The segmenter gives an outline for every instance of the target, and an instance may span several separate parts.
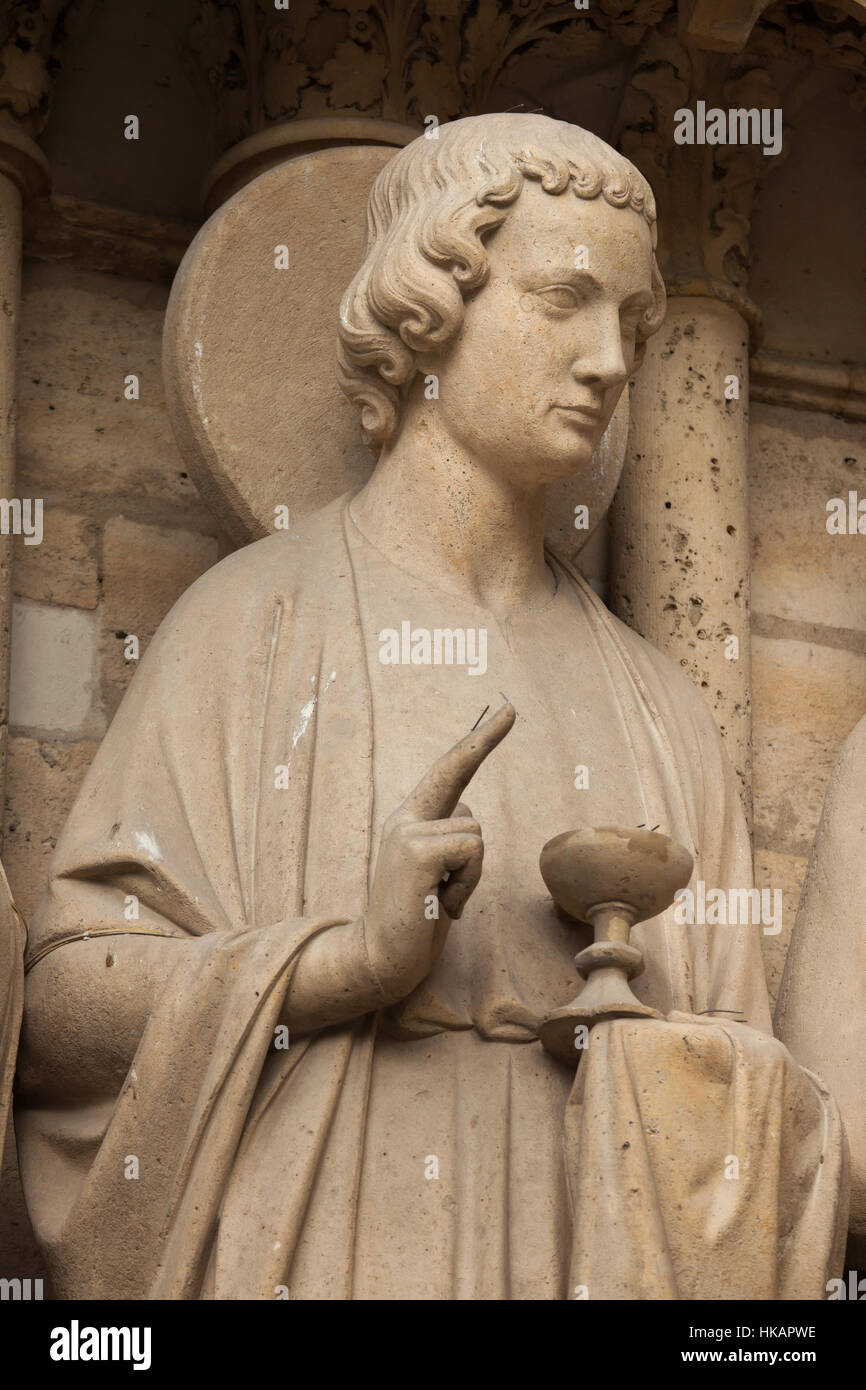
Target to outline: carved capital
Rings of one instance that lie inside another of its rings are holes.
[[[289,10],[276,10],[272,0],[201,0],[188,43],[189,57],[214,94],[225,145],[233,144],[281,121],[353,114],[418,126],[431,114],[441,121],[496,109],[502,92],[530,94],[527,105],[546,103],[552,86],[611,63],[638,44],[652,26],[676,9],[676,0],[592,0],[585,10],[577,10],[573,0],[479,0],[469,7],[454,0],[291,0]]]
[[[620,148],[643,170],[656,192],[660,215],[659,260],[671,291],[712,293],[738,306],[750,324],[753,351],[760,338],[760,316],[747,297],[750,257],[750,220],[755,193],[761,179],[788,150],[797,109],[828,83],[845,88],[856,108],[866,110],[866,6],[859,0],[840,0],[839,4],[759,3],[704,0],[694,5],[682,4],[677,18],[670,16],[646,35],[637,51],[618,126]],[[676,113],[685,109],[695,113],[697,135],[698,101],[705,111],[781,111],[782,145],[779,154],[764,154],[764,143],[675,143]],[[733,50],[748,38],[744,52]]]
[[[681,37],[687,45],[709,51],[738,53],[744,48],[760,15],[769,7],[773,0],[684,0],[679,9]]]
[[[707,122],[715,111],[726,114],[731,110],[783,110],[783,103],[771,76],[749,52],[735,57],[688,48],[679,39],[675,22],[669,21],[650,33],[639,48],[619,116],[619,147],[645,174],[654,189],[659,207],[659,264],[672,293],[711,294],[735,305],[750,325],[753,350],[760,340],[760,315],[747,296],[750,258],[750,221],[755,190],[762,176],[781,155],[767,155],[763,143],[707,143]],[[694,130],[684,130],[679,112],[694,113]]]
[[[811,95],[816,87],[829,81],[847,93],[853,110],[866,111],[866,0],[815,0],[814,4],[794,3],[790,0],[779,0],[764,13],[755,27],[748,51],[768,70],[775,85],[784,92],[786,108],[793,114],[800,102]]]
[[[92,0],[7,0],[0,10],[0,109],[9,120],[14,120],[33,138],[40,134],[48,119],[50,95],[58,45],[64,37],[67,23],[74,13],[87,9]]]

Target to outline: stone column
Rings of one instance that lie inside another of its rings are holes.
[[[714,713],[738,775],[747,816],[751,821],[751,673],[749,620],[748,363],[760,340],[760,316],[747,297],[749,216],[758,173],[770,163],[759,148],[674,143],[675,111],[705,99],[707,106],[778,106],[766,74],[738,63],[736,80],[729,80],[729,57],[683,48],[674,32],[662,29],[649,35],[635,64],[620,123],[620,146],[650,179],[660,210],[658,258],[670,298],[666,322],[648,345],[646,360],[633,385],[631,429],[624,473],[612,513],[611,607],[627,622],[680,665],[702,691]]]
[[[17,335],[20,301],[22,257],[22,210],[24,201],[38,192],[47,191],[49,182],[47,161],[35,142],[9,121],[0,121],[0,471],[0,498],[11,502],[16,495],[16,379]],[[8,706],[12,589],[12,558],[13,536],[10,530],[0,536],[0,805],[5,801],[5,774],[8,733]]]
[[[679,664],[704,694],[712,708],[741,781],[744,801],[748,807],[751,772],[750,737],[749,537],[747,479],[748,325],[732,304],[707,296],[672,296],[664,325],[648,345],[646,360],[632,387],[632,412],[626,466],[613,508],[611,605],[624,620]],[[740,399],[724,400],[725,378],[734,375],[738,378]]]

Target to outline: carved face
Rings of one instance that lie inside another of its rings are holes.
[[[644,219],[630,208],[612,208],[602,197],[583,201],[569,192],[553,196],[528,179],[504,224],[489,239],[490,276],[486,284],[467,301],[461,334],[448,348],[419,357],[423,373],[436,372],[440,393],[435,408],[448,432],[478,462],[528,490],[575,473],[589,464],[634,365],[637,323],[652,303],[652,236]]]

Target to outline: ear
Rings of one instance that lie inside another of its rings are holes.
[[[666,313],[667,295],[664,281],[657,262],[654,256],[653,261],[652,282],[653,306],[644,317],[643,326],[645,337],[649,337],[659,329],[664,319]]]
[[[664,281],[655,258],[653,258],[652,284],[653,304],[643,317],[639,327],[640,335],[636,343],[633,372],[637,371],[644,359],[647,340],[660,328],[666,313],[667,297]]]
[[[637,340],[634,356],[631,375],[634,375],[640,367],[644,359],[646,351],[646,339]]]

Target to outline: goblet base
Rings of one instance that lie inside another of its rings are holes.
[[[664,1017],[659,1011],[639,1001],[630,988],[629,979],[640,973],[643,967],[641,952],[629,943],[618,941],[601,941],[589,946],[576,957],[577,970],[587,980],[584,989],[571,1003],[545,1015],[538,1033],[544,1046],[552,1055],[574,1067],[578,1066],[583,1039],[576,1038],[576,1030],[581,1026],[589,1029],[600,1021],[627,1017],[656,1018]]]
[[[622,1018],[635,1017],[661,1019],[665,1016],[657,1010],[640,1002],[634,996],[630,999],[601,1001],[593,1005],[583,1006],[581,996],[571,1004],[562,1007],[545,1016],[539,1028],[539,1036],[545,1049],[554,1057],[575,1069],[579,1064],[582,1048],[576,1034],[578,1028],[582,1026],[589,1030],[598,1022]]]

